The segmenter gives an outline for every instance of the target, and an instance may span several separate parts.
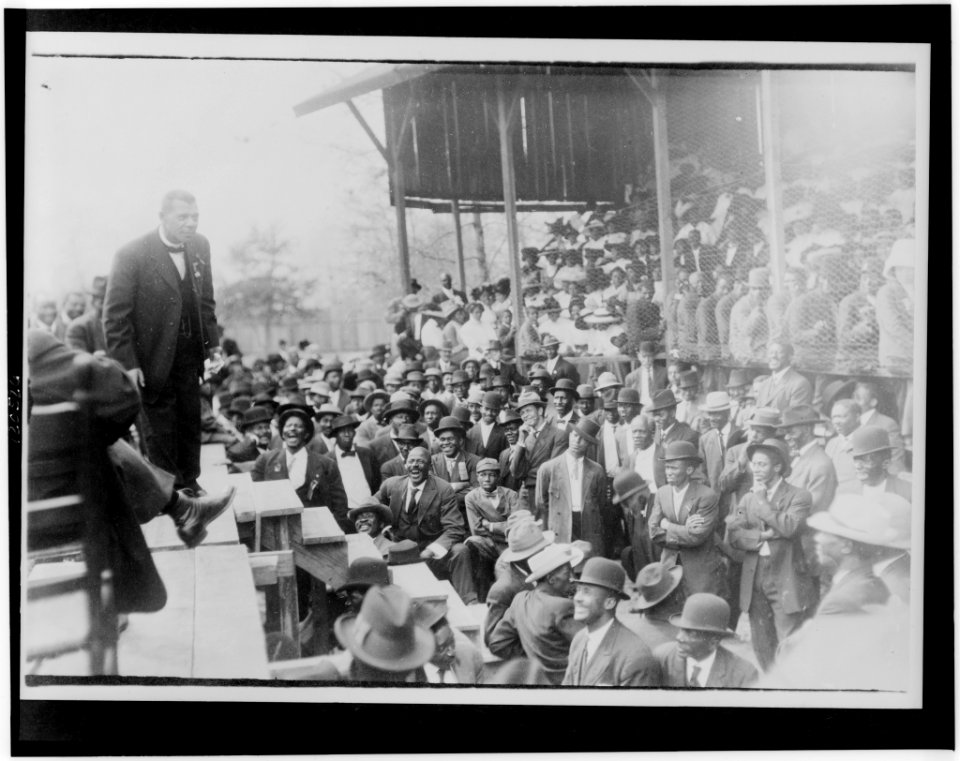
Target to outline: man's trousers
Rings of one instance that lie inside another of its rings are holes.
[[[152,463],[158,467],[173,474],[175,479],[175,487],[179,489],[194,484],[200,473],[201,422],[199,370],[196,359],[179,356],[175,360],[167,380],[157,397],[151,401],[144,400],[142,421],[147,453]]]

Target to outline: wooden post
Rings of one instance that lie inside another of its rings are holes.
[[[675,291],[675,275],[673,263],[673,245],[672,202],[670,190],[669,152],[665,94],[661,83],[657,81],[657,76],[654,72],[651,76],[653,85],[652,100],[652,116],[654,131],[654,153],[656,176],[658,222],[663,288],[663,298],[664,320],[670,313],[669,307]],[[667,320],[666,348],[671,345],[676,329],[671,320]]]
[[[398,156],[399,150],[397,150],[392,157],[390,164],[390,172],[393,191],[398,237],[398,247],[400,266],[400,275],[403,294],[410,293],[410,267],[405,208],[405,188],[401,163]]]
[[[774,291],[779,292],[783,290],[785,269],[785,244],[783,224],[781,167],[779,130],[779,109],[772,80],[773,71],[764,69],[761,73],[761,85],[762,137],[767,203],[770,221],[769,241],[771,266]]]
[[[459,203],[457,197],[452,197],[451,202],[451,210],[455,229],[457,253],[458,273],[459,277],[460,289],[466,293],[467,289],[465,270],[465,265]]]
[[[298,658],[300,654],[299,623],[298,594],[295,571],[291,553],[289,563],[282,568],[278,568],[278,589],[281,610],[280,623],[281,634],[289,636],[293,644]],[[278,543],[281,550],[290,550],[291,546],[289,521],[291,516],[283,516],[276,519],[278,531]]]
[[[514,315],[514,324],[518,326],[522,323],[521,269],[520,264],[518,232],[516,217],[516,185],[513,158],[513,148],[510,132],[510,125],[512,120],[513,106],[508,109],[502,77],[497,76],[498,127],[500,140],[501,162],[504,196],[504,209],[507,226],[508,247],[511,264],[511,289],[513,297]]]

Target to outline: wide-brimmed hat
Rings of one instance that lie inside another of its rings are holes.
[[[415,600],[413,604],[414,606],[414,616],[417,623],[425,628],[430,629],[437,623],[448,615],[449,607],[446,601],[436,600]]]
[[[884,429],[877,426],[865,425],[855,430],[850,436],[850,443],[852,448],[851,455],[855,457],[883,451],[890,451],[892,448],[888,432]]]
[[[371,587],[365,596],[359,614],[348,613],[339,617],[334,625],[335,634],[341,645],[360,661],[384,671],[401,672],[413,670],[427,663],[433,655],[436,647],[434,635],[426,628],[416,623],[412,599],[400,588],[393,585]]]
[[[311,394],[322,396],[329,398],[332,395],[332,391],[328,383],[324,381],[318,381],[311,384],[307,390]]]
[[[351,415],[341,414],[333,420],[330,426],[330,431],[333,432],[345,428],[353,428],[355,429],[360,426],[361,422],[356,419]]]
[[[548,390],[552,394],[559,390],[564,391],[572,395],[577,401],[580,397],[577,388],[577,384],[573,381],[567,378],[559,378],[553,387]]]
[[[546,407],[546,404],[535,391],[530,391],[521,393],[517,401],[516,406],[517,411],[528,405],[537,405],[542,407]]]
[[[542,347],[555,346],[559,346],[561,342],[556,337],[551,334],[542,334],[540,343]],[[559,308],[558,304],[555,308]],[[550,311],[548,306],[548,311]]]
[[[500,388],[504,387],[508,388],[512,386],[512,382],[505,377],[501,375],[494,375],[490,380],[489,384],[490,388]]]
[[[531,513],[527,519],[517,518],[513,526],[509,525],[510,521],[508,518],[507,543],[507,549],[499,556],[506,562],[513,562],[525,559],[539,552],[553,543],[556,534],[552,531],[543,531],[539,525],[533,520]]]
[[[348,566],[346,581],[334,591],[341,592],[354,589],[365,590],[372,586],[385,586],[390,584],[392,580],[386,561],[380,558],[364,557],[358,557]]]
[[[689,596],[685,602],[682,614],[670,616],[669,622],[677,628],[717,633],[727,636],[736,635],[728,626],[730,611],[728,603],[719,596],[708,593],[696,593]]]
[[[531,572],[526,578],[526,583],[531,583],[544,577],[559,568],[568,564],[572,567],[578,565],[583,559],[583,552],[566,544],[551,544],[531,557],[528,562]]]
[[[389,546],[388,555],[388,565],[392,566],[399,565],[404,565],[425,562],[420,556],[420,551],[416,542],[412,540],[406,539]]]
[[[600,587],[615,592],[620,599],[629,599],[629,595],[624,592],[624,586],[626,579],[626,575],[622,567],[618,562],[602,557],[590,557],[585,563],[580,577],[575,583]]]
[[[813,425],[819,422],[823,422],[823,418],[812,405],[804,404],[791,407],[783,411],[782,418],[779,428],[783,429],[803,425]]]
[[[911,550],[911,538],[912,506],[908,500],[894,493],[885,492],[875,496],[873,500],[888,514],[888,526],[880,545],[886,547],[905,550]]]
[[[602,372],[594,385],[595,392],[599,392],[606,389],[616,387],[618,388],[623,386],[623,383],[611,372]]]
[[[337,406],[328,402],[323,404],[318,408],[315,409],[314,413],[314,417],[319,420],[322,417],[329,415],[337,417],[341,416],[343,413],[341,409]]]
[[[598,326],[605,325],[609,325],[620,322],[621,318],[614,314],[604,307],[601,307],[582,318],[586,324]]]
[[[747,420],[747,426],[760,427],[780,428],[782,423],[781,415],[778,409],[769,407],[759,407],[754,409],[752,413]]]
[[[409,412],[414,418],[414,420],[419,419],[420,412],[416,402],[408,397],[390,402],[383,410],[381,414],[381,421],[388,421],[393,415],[399,412]]]
[[[577,386],[577,394],[579,399],[596,399],[596,393],[594,387],[589,384],[581,384]]]
[[[697,448],[694,444],[688,441],[675,441],[667,444],[663,454],[660,458],[663,462],[681,460],[686,460],[700,462],[702,461]]]
[[[501,411],[498,421],[501,426],[506,426],[515,423],[522,423],[522,418],[516,410],[508,408]]]
[[[774,438],[768,438],[757,444],[748,444],[747,449],[747,458],[751,460],[755,452],[762,451],[775,454],[780,460],[783,465],[783,470],[780,475],[784,478],[790,475],[792,459],[788,445],[784,441]]]
[[[453,416],[446,416],[440,420],[434,432],[437,435],[445,431],[453,431],[462,436],[465,434],[464,428],[459,420]]]
[[[683,571],[681,566],[673,566],[669,567],[660,562],[655,562],[646,566],[639,571],[635,580],[634,587],[639,597],[635,604],[636,609],[644,610],[650,608],[665,599],[678,587],[682,579]]]
[[[473,423],[470,411],[466,406],[460,405],[459,404],[454,406],[450,417],[452,417],[459,421],[465,432],[472,427]]]
[[[579,436],[588,442],[595,445],[599,442],[597,438],[600,430],[600,425],[588,418],[581,418],[578,423],[572,426],[571,430],[575,431]]]
[[[646,412],[649,413],[663,409],[669,409],[677,406],[678,402],[673,393],[670,389],[664,389],[655,393],[652,398],[651,403],[646,409]]]
[[[614,493],[612,499],[613,504],[618,504],[624,501],[630,497],[644,490],[649,490],[649,486],[646,482],[639,474],[632,470],[623,470],[614,477],[612,486]]]
[[[371,496],[363,499],[354,507],[348,510],[347,516],[349,520],[353,521],[361,514],[367,512],[376,512],[386,526],[393,521],[392,513],[389,507],[383,504],[375,497]]]
[[[252,402],[254,407],[260,406],[261,407],[266,407],[268,406],[275,410],[279,404],[270,393],[264,392],[253,397]]]
[[[466,384],[470,383],[470,379],[464,371],[460,370],[455,370],[451,376],[451,385]]]
[[[401,424],[396,431],[391,431],[391,439],[395,441],[403,441],[420,442],[421,438],[416,426],[408,423],[409,424]]]
[[[389,402],[390,395],[385,391],[378,389],[364,397],[363,404],[364,409],[368,414],[370,411],[374,401],[381,398],[384,402]]]
[[[852,392],[856,384],[856,379],[837,379],[824,384],[820,395],[822,400],[822,407],[828,414],[832,409],[834,402],[841,398],[848,398],[852,396]]]
[[[700,378],[699,373],[695,370],[690,370],[679,373],[679,384],[680,388],[692,388],[698,386],[700,382]]]
[[[239,427],[242,432],[248,428],[260,423],[268,423],[272,420],[273,416],[271,412],[262,406],[256,406],[249,409],[243,413],[243,418]]]
[[[466,366],[471,363],[477,365],[478,371],[480,366],[480,360],[473,357],[466,357],[460,364],[460,369],[465,370]]]
[[[617,399],[617,403],[620,404],[641,405],[640,396],[640,392],[634,388],[621,388],[618,393]]]
[[[312,417],[307,411],[299,407],[292,407],[280,413],[278,426],[281,433],[288,418],[297,417],[305,424],[306,431],[305,436],[305,441],[309,441],[314,437],[315,429]]]
[[[482,405],[485,392],[481,389],[477,388],[472,388],[469,392],[465,403],[470,404]]]
[[[738,387],[750,385],[751,381],[750,377],[746,370],[740,369],[734,369],[731,372],[726,386],[728,389]]]
[[[709,392],[706,396],[705,403],[701,409],[702,412],[721,412],[731,410],[731,401],[727,392],[723,391]]]
[[[895,531],[892,520],[895,503],[891,500],[886,500],[886,508],[877,505],[877,500],[858,494],[837,494],[828,510],[815,513],[808,517],[807,524],[809,528],[872,546],[895,547],[901,549],[909,549],[909,539],[904,547],[902,531]]]
[[[446,404],[438,398],[434,398],[430,399],[425,399],[420,402],[419,409],[421,417],[428,406],[434,406],[438,408],[441,418],[445,417],[449,415],[449,410]]]
[[[416,370],[412,370],[405,373],[405,381],[407,384],[415,382],[426,382],[426,377],[422,371]]]
[[[407,310],[415,310],[425,305],[426,303],[418,294],[407,294],[401,299],[401,303]]]
[[[543,380],[548,382],[552,382],[552,375],[542,366],[536,366],[529,372],[528,379],[531,381],[537,379]]]

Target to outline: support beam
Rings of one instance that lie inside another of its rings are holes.
[[[773,288],[777,293],[783,290],[786,265],[785,258],[785,241],[783,220],[780,142],[779,107],[772,78],[775,72],[768,70],[762,70],[760,86],[761,93],[762,135],[767,207],[770,221],[769,239],[771,268],[773,277]]]
[[[390,160],[384,147],[360,112],[355,106],[351,100],[346,100],[345,103],[360,124],[364,131],[373,143],[385,161],[389,164]]]
[[[400,275],[403,294],[410,293],[410,263],[406,221],[405,188],[403,165],[400,159],[402,152],[402,146],[413,112],[414,95],[412,91],[408,97],[400,125],[388,125],[388,130],[392,130],[393,140],[391,141],[388,161],[397,222],[398,242],[398,250],[400,262]]]
[[[454,196],[451,200],[451,209],[455,230],[457,254],[458,272],[460,289],[466,293],[467,291],[462,233],[462,228],[460,216],[459,201]]]
[[[521,272],[519,250],[519,240],[516,216],[516,186],[513,147],[510,132],[510,126],[514,103],[508,108],[502,77],[497,76],[497,122],[499,131],[504,198],[504,209],[507,226],[508,252],[510,257],[511,287],[514,311],[514,325],[521,325],[523,320],[522,311]]]
[[[666,349],[670,347],[676,334],[676,326],[669,317],[670,313],[669,306],[675,292],[675,275],[673,261],[673,244],[672,201],[670,191],[670,177],[668,139],[665,95],[655,73],[651,77],[654,84],[652,95],[652,117],[654,132],[654,155],[656,175],[656,187],[664,306],[664,317],[667,321]]]

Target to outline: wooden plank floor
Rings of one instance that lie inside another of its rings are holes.
[[[447,601],[448,591],[436,577],[425,562],[411,564],[390,566],[391,576],[394,584],[401,587],[413,600],[434,601]]]

